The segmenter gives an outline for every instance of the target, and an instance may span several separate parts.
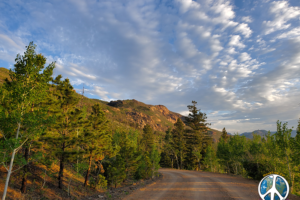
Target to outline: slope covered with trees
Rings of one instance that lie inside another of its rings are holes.
[[[2,200],[6,199],[11,177],[17,174],[21,183],[20,192],[27,193],[28,178],[31,176],[30,169],[34,165],[45,169],[45,178],[43,188],[45,184],[47,171],[54,166],[58,167],[57,173],[52,175],[57,179],[56,187],[66,191],[70,194],[72,177],[65,178],[66,173],[73,173],[73,177],[84,177],[83,187],[104,188],[108,186],[117,187],[123,183],[157,176],[158,164],[160,159],[158,139],[150,125],[146,125],[141,132],[128,126],[112,123],[106,118],[106,114],[99,103],[91,103],[91,112],[86,111],[88,107],[81,103],[82,97],[77,94],[67,78],[63,80],[61,75],[52,79],[55,63],[51,63],[48,67],[45,67],[46,59],[43,55],[35,53],[35,44],[29,43],[23,56],[18,55],[14,69],[9,71],[10,79],[6,78],[0,89],[0,144],[2,172],[7,171],[4,176],[6,180],[4,190],[2,194]]]

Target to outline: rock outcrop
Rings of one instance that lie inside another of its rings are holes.
[[[116,110],[116,107],[120,112],[117,113],[120,115],[126,114],[124,117],[128,123],[138,127],[143,128],[146,124],[150,124],[151,127],[156,131],[165,131],[176,122],[179,117],[184,121],[184,116],[180,115],[180,114],[169,111],[165,106],[161,105],[148,105],[133,99],[134,100],[127,100],[121,101],[123,100],[112,101],[106,105],[114,107],[113,110]]]

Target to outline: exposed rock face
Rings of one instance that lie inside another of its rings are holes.
[[[125,113],[124,119],[126,118],[127,122],[131,124],[138,124],[139,127],[142,128],[147,124],[151,124],[149,125],[156,131],[165,131],[167,130],[169,125],[167,127],[166,122],[167,120],[173,124],[177,121],[178,118],[181,118],[184,122],[184,116],[180,115],[180,114],[169,111],[165,106],[161,105],[148,105],[141,102],[139,102],[133,99],[134,100],[128,100],[122,101],[120,100],[116,101],[112,101],[106,105],[113,106],[115,111],[115,109],[116,109],[120,110],[120,115],[123,115],[121,113]]]
[[[121,107],[123,105],[123,101],[119,100],[115,101],[109,101],[111,102],[107,104],[107,105],[115,107]]]

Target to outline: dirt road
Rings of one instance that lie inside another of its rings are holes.
[[[183,170],[165,169],[158,170],[163,174],[164,178],[161,180],[134,192],[125,198],[127,200],[144,200],[142,199],[151,200],[194,200],[198,199],[209,200],[245,199],[246,200],[260,200],[258,193],[258,186],[259,182],[257,181],[245,179],[241,177],[231,176],[224,174],[218,174],[206,172],[200,172]],[[293,200],[298,200],[299,198],[290,196],[286,199]]]

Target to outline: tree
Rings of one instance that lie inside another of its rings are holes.
[[[300,119],[299,119],[297,128],[296,133],[297,133],[295,138],[297,139],[295,140],[300,140]]]
[[[95,157],[99,157],[99,156],[96,155],[101,155],[100,157],[103,158],[106,156],[111,154],[112,152],[111,143],[112,145],[112,138],[110,132],[107,131],[109,121],[106,119],[105,114],[100,108],[100,104],[96,104],[92,106],[92,112],[90,116],[88,118],[89,125],[86,125],[86,128],[81,136],[79,140],[79,144],[84,148],[85,152],[88,156],[89,159],[88,164],[89,162],[88,167],[85,178],[84,186],[87,186],[88,181],[91,168],[92,162]]]
[[[221,137],[217,147],[217,156],[219,159],[222,164],[223,162],[223,166],[224,164],[226,169],[227,167],[227,173],[230,173],[229,164],[228,162],[230,161],[230,157],[229,144]]]
[[[133,179],[134,176],[136,172],[140,161],[142,157],[142,153],[137,151],[137,145],[138,133],[136,132],[131,131],[127,133],[123,131],[122,132],[118,132],[114,134],[119,134],[120,140],[119,144],[120,148],[119,154],[121,155],[124,160],[125,164],[125,167],[126,179]]]
[[[144,149],[144,151],[149,152],[151,152],[152,148],[152,147],[154,144],[155,143],[154,138],[153,130],[149,124],[146,124],[143,129],[143,138],[141,139],[141,143]]]
[[[122,155],[117,155],[108,168],[109,179],[110,183],[114,185],[115,187],[116,188],[118,184],[120,184],[126,177],[125,168],[125,164],[124,159],[120,156]]]
[[[51,108],[51,112],[56,115],[57,119],[55,124],[52,126],[48,132],[48,135],[44,137],[44,141],[47,141],[51,146],[52,150],[51,152],[55,154],[59,158],[60,166],[58,178],[58,187],[63,190],[63,181],[65,162],[73,156],[77,154],[77,151],[70,148],[75,145],[77,141],[76,132],[74,128],[78,120],[82,118],[82,112],[75,107],[79,101],[79,98],[76,97],[75,92],[73,88],[68,79],[61,81],[62,75],[58,75],[53,82],[56,87],[53,93],[53,98],[55,98],[55,105]]]
[[[202,170],[201,169],[201,162],[202,156],[201,151],[203,150],[196,147],[194,147],[194,150],[192,152],[195,157],[196,157],[198,164],[198,171]]]
[[[288,167],[289,176],[291,189],[291,193],[293,190],[292,169],[290,165],[291,155],[292,151],[291,147],[292,147],[291,139],[291,135],[292,129],[288,129],[287,127],[287,123],[284,123],[282,126],[278,119],[277,124],[277,131],[275,134],[276,143],[279,147],[281,151],[280,152],[281,156],[286,158],[286,163]]]
[[[152,162],[152,170],[151,168],[152,174],[152,178],[154,178],[154,177],[157,173],[157,171],[160,167],[159,163],[160,161],[160,157],[157,147],[154,145],[152,148],[151,155],[150,153],[150,158]]]
[[[185,117],[185,120],[188,126],[191,127],[191,130],[186,130],[185,134],[187,150],[187,155],[186,164],[188,169],[193,169],[198,168],[199,164],[198,159],[200,158],[195,156],[198,154],[192,153],[196,151],[194,150],[201,151],[201,154],[204,154],[205,150],[206,147],[212,143],[212,141],[211,137],[208,132],[208,127],[209,123],[206,123],[207,119],[206,114],[201,112],[200,113],[200,109],[197,109],[197,103],[196,101],[192,101],[192,105],[188,105],[189,111],[190,112],[188,116],[189,117]]]
[[[190,112],[187,118],[186,116],[185,119],[188,125],[189,126],[194,130],[203,132],[203,133],[208,131],[208,125],[210,125],[210,123],[206,123],[207,119],[207,117],[205,113],[200,112],[200,109],[197,109],[196,104],[197,106],[197,102],[196,101],[192,101],[192,105],[188,105],[189,111]]]
[[[174,152],[176,155],[177,161],[179,156],[180,159],[180,166],[177,167],[183,169],[183,162],[185,158],[184,159],[186,152],[186,142],[185,137],[184,124],[180,118],[179,117],[174,125],[175,128],[172,131],[172,138],[173,138],[172,142],[173,148],[176,152]]]
[[[228,137],[229,137],[225,128],[225,126],[222,131],[222,135],[221,136],[225,142],[227,141]]]
[[[243,162],[245,158],[245,154],[247,150],[247,144],[246,137],[244,136],[235,135],[231,137],[230,138],[228,142],[229,146],[229,151],[230,161],[232,161],[235,166],[235,173],[238,174],[239,174],[239,169],[238,171],[241,162]]]
[[[35,54],[35,45],[31,41],[27,47],[26,45],[26,51],[23,56],[18,54],[15,60],[14,71],[10,70],[9,73],[11,80],[6,79],[0,90],[0,99],[1,103],[0,114],[0,129],[3,137],[1,142],[4,155],[9,155],[11,152],[10,167],[6,168],[8,172],[2,199],[5,200],[10,177],[13,169],[13,165],[16,153],[19,151],[26,142],[37,139],[45,130],[47,124],[53,123],[53,120],[47,118],[46,115],[45,108],[41,107],[37,109],[32,109],[33,107],[37,107],[46,95],[47,88],[49,87],[49,82],[53,73],[53,69],[55,68],[55,63],[51,63],[47,68],[43,69],[46,62],[46,58],[40,54]],[[24,166],[28,163],[27,154],[25,153]],[[26,176],[25,179],[22,183],[26,183]],[[26,187],[21,191],[25,192]]]
[[[210,168],[211,173],[212,172],[215,172],[215,167],[217,164],[218,159],[217,159],[215,150],[213,148],[211,145],[209,145],[206,150],[206,151],[205,155],[204,160],[203,162],[206,167],[206,168]]]
[[[261,136],[256,134],[253,134],[253,138],[251,142],[250,143],[249,152],[254,159],[255,162],[257,167],[257,173],[256,171],[257,176],[261,175],[260,169],[259,166],[259,159],[260,155],[262,152]]]
[[[163,141],[164,142],[163,149],[161,155],[161,161],[160,159],[161,166],[165,167],[169,167],[173,168],[173,153],[172,148],[173,150],[172,142],[173,144],[172,137],[172,133],[171,135],[172,130],[170,126],[166,132],[165,137]]]

